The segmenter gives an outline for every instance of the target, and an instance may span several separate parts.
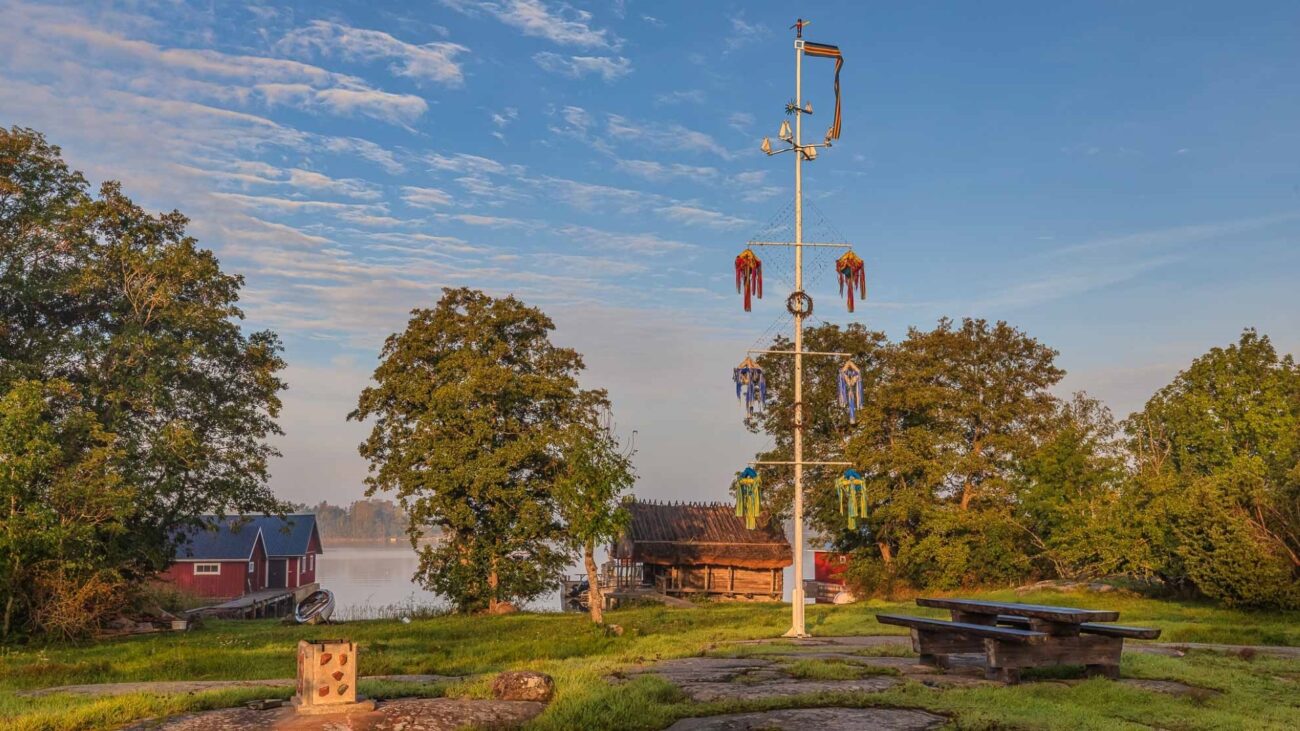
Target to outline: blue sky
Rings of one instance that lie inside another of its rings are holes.
[[[467,285],[519,296],[555,316],[558,340],[587,354],[589,385],[609,387],[621,431],[636,431],[641,494],[674,499],[723,499],[730,476],[762,442],[744,431],[729,387],[730,369],[764,334],[784,325],[780,297],[771,296],[746,315],[732,289],[731,260],[751,236],[782,220],[791,192],[790,157],[764,158],[757,141],[775,132],[792,89],[791,13],[813,18],[807,36],[843,48],[844,138],[805,169],[812,238],[843,233],[867,262],[870,299],[852,318],[898,337],[943,315],[1005,319],[1060,350],[1068,390],[1087,389],[1124,416],[1201,352],[1255,325],[1292,353],[1300,349],[1300,43],[1300,7],[1293,3],[739,3],[494,1],[250,3],[38,3],[0,0],[0,123],[38,127],[96,182],[115,177],[146,207],[187,212],[196,236],[246,279],[247,324],[281,332],[291,366],[274,488],[289,499],[354,499],[366,469],[354,450],[366,428],[342,420],[373,368],[378,347],[414,307],[432,305],[442,285]],[[829,121],[832,62],[810,58],[804,72],[815,137]],[[813,259],[819,317],[848,321],[822,260]],[[768,258],[768,292],[781,291],[789,262],[778,252]]]

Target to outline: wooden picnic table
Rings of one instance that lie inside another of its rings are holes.
[[[952,621],[886,614],[876,615],[879,622],[910,627],[914,646],[923,662],[944,668],[951,665],[951,655],[983,652],[987,677],[1018,683],[1021,668],[1063,665],[1083,665],[1088,676],[1118,677],[1123,638],[1155,639],[1161,632],[1157,629],[1107,624],[1120,618],[1117,611],[945,598],[917,598],[917,605],[949,610]]]

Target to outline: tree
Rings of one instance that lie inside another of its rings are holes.
[[[243,278],[222,271],[215,256],[186,234],[187,219],[178,212],[150,215],[134,204],[114,181],[102,184],[97,197],[89,194],[85,180],[62,161],[59,149],[31,129],[0,129],[0,394],[25,381],[72,387],[78,408],[114,441],[116,477],[133,491],[134,510],[120,517],[124,530],[101,532],[97,552],[110,558],[126,580],[135,581],[162,568],[171,558],[176,533],[198,528],[197,516],[208,513],[279,511],[280,505],[267,487],[269,459],[277,453],[266,440],[279,432],[281,344],[272,332],[243,333],[238,322],[244,316],[237,303]]]
[[[634,484],[635,478],[630,461],[631,450],[624,451],[614,434],[607,410],[597,422],[573,426],[563,442],[564,468],[556,482],[555,493],[558,509],[571,545],[581,553],[588,578],[589,612],[594,623],[602,624],[604,601],[594,556],[595,548],[598,543],[616,538],[626,525],[630,515],[620,505],[623,494]]]
[[[563,527],[556,514],[554,488],[565,467],[559,447],[572,426],[589,422],[593,410],[606,406],[605,392],[580,389],[576,378],[584,364],[576,351],[554,346],[548,338],[554,323],[542,312],[511,297],[496,299],[476,290],[447,288],[435,308],[414,310],[405,330],[386,339],[374,377],[376,385],[364,389],[349,420],[374,419],[373,431],[358,450],[370,463],[367,495],[391,490],[410,517],[409,535],[421,558],[417,578],[428,588],[450,598],[460,611],[500,609],[505,602],[532,598],[558,585],[558,576],[565,563]],[[437,546],[417,546],[420,535],[430,525],[442,528],[445,540]]]
[[[1166,532],[1157,545],[1162,551],[1161,573],[1172,582],[1188,582],[1207,595],[1231,603],[1267,606],[1300,606],[1300,369],[1291,356],[1279,356],[1268,337],[1248,328],[1234,345],[1209,350],[1152,397],[1126,424],[1142,482],[1149,487],[1146,509],[1162,511]]]
[[[805,418],[804,459],[810,461],[843,461],[846,438],[858,428],[849,423],[848,415],[836,402],[838,372],[843,361],[826,357],[809,357],[804,359],[803,401]],[[746,421],[750,431],[767,433],[774,441],[773,448],[758,455],[759,461],[789,461],[793,459],[793,357],[781,354],[762,354],[758,360],[767,380],[769,400],[766,409]],[[854,323],[844,326],[827,323],[804,329],[804,349],[820,352],[846,352],[862,372],[865,392],[869,406],[878,393],[890,348],[883,334]],[[840,472],[830,468],[813,466],[805,469],[804,482],[805,513],[810,524],[833,541],[841,549],[850,550],[869,540],[866,534],[847,532],[833,489],[828,489]],[[790,519],[793,506],[793,472],[786,467],[763,473],[763,504],[771,520]],[[777,336],[770,349],[778,351],[792,351],[793,343],[783,336]]]
[[[1143,550],[1145,524],[1131,509],[1132,481],[1126,468],[1124,447],[1118,438],[1118,428],[1109,410],[1099,401],[1077,392],[1070,400],[1060,403],[1047,436],[1019,463],[1015,492],[1017,496],[1013,518],[1035,548],[1034,559],[1041,574],[1066,578],[1097,578],[1119,573],[1146,574],[1150,569]]]
[[[63,381],[45,383],[18,380],[0,399],[0,500],[4,506],[3,528],[0,532],[0,594],[3,598],[0,640],[8,640],[18,621],[29,620],[37,630],[72,638],[94,628],[105,613],[120,606],[116,591],[124,582],[112,555],[102,551],[104,539],[120,536],[135,508],[135,491],[123,481],[119,469],[123,456],[113,435],[104,432],[94,417],[78,403],[75,388]]]

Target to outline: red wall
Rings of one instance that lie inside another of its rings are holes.
[[[843,585],[844,581],[841,575],[847,567],[847,554],[827,551],[814,551],[814,573],[816,581]]]
[[[252,583],[251,592],[266,588],[267,562],[263,543],[259,540],[255,545],[253,554],[254,570],[250,576],[247,560],[205,561],[201,563],[221,563],[220,574],[194,574],[194,565],[199,562],[186,561],[174,563],[161,574],[161,578],[172,583],[182,591],[199,596],[215,598],[233,598],[248,594],[250,577]]]
[[[220,574],[194,574],[195,562],[188,561],[175,563],[162,573],[161,578],[173,584],[182,591],[199,596],[215,598],[231,598],[243,595],[247,573],[247,561],[205,562],[201,563],[221,563]]]

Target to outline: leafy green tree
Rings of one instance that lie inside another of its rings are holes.
[[[1268,337],[1248,328],[1234,345],[1210,350],[1158,392],[1126,423],[1141,478],[1152,488],[1145,508],[1162,512],[1167,533],[1155,545],[1163,553],[1160,572],[1169,582],[1188,582],[1207,595],[1232,603],[1267,606],[1300,606],[1300,369],[1291,356],[1279,356]]]
[[[1020,463],[1013,520],[1030,542],[1037,571],[1042,575],[1076,579],[1092,579],[1120,573],[1146,574],[1148,565],[1141,547],[1144,541],[1143,524],[1130,510],[1132,502],[1126,498],[1133,485],[1126,467],[1126,457],[1112,413],[1100,402],[1080,392],[1071,399],[1060,403],[1048,435]]]
[[[803,397],[805,421],[803,456],[807,461],[843,461],[846,440],[854,430],[844,409],[837,405],[838,372],[843,362],[835,357],[804,357]],[[749,430],[769,434],[774,442],[773,448],[758,455],[759,461],[789,461],[793,459],[793,357],[781,354],[763,354],[757,359],[767,379],[769,400],[766,409],[747,420]],[[827,323],[804,330],[804,349],[819,352],[846,352],[862,372],[868,409],[878,391],[889,350],[884,334],[853,323],[846,326]],[[870,541],[868,534],[847,532],[832,485],[842,470],[813,466],[805,469],[804,480],[805,513],[810,524],[842,549],[848,550]],[[793,506],[793,472],[788,466],[763,470],[763,507],[771,520],[791,518]],[[792,341],[779,335],[772,344],[771,350],[790,351],[793,347]],[[867,417],[862,414],[859,424]]]
[[[124,582],[111,554],[103,552],[104,542],[120,536],[135,510],[136,491],[125,483],[119,470],[123,457],[113,435],[104,432],[93,415],[79,404],[75,388],[63,381],[44,382],[17,381],[0,398],[0,503],[5,507],[0,536],[0,596],[3,604],[0,639],[7,640],[18,626],[72,638],[93,628],[107,611],[118,609],[120,597],[113,594]]]
[[[593,410],[607,405],[604,392],[580,389],[577,376],[584,366],[578,352],[551,344],[552,321],[544,313],[511,297],[495,299],[479,291],[447,288],[435,308],[414,310],[405,330],[386,339],[374,377],[376,385],[364,389],[350,420],[374,419],[373,430],[359,452],[372,463],[367,492],[393,491],[411,518],[409,534],[422,560],[416,577],[428,588],[450,598],[459,610],[498,610],[504,602],[532,598],[556,586],[565,561],[563,526],[557,516],[554,488],[565,468],[560,446],[573,426],[589,422]],[[429,526],[441,527],[445,539],[439,545],[417,546],[420,535]]]
[[[596,422],[572,427],[563,442],[564,467],[555,483],[555,499],[570,545],[581,554],[588,579],[589,612],[593,622],[603,624],[604,597],[600,587],[595,555],[596,544],[615,539],[627,525],[629,515],[621,506],[622,496],[634,485],[635,477],[631,463],[631,450],[622,448],[613,431],[609,414],[606,410]]]
[[[103,533],[99,553],[112,557],[124,578],[135,581],[163,567],[170,560],[175,532],[197,527],[198,514],[275,511],[281,507],[267,487],[267,464],[276,453],[266,440],[279,432],[281,344],[272,332],[243,333],[238,323],[243,315],[237,304],[242,278],[222,271],[214,255],[185,233],[187,221],[179,212],[150,215],[134,204],[115,182],[107,182],[92,196],[83,177],[65,165],[57,148],[31,129],[0,129],[0,394],[20,382],[65,383],[75,389],[78,408],[91,415],[122,456],[114,468],[123,484],[133,490],[134,510],[122,517],[125,530]]]

